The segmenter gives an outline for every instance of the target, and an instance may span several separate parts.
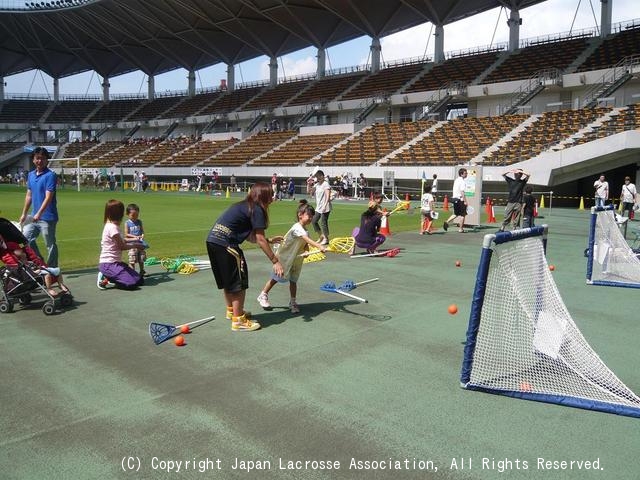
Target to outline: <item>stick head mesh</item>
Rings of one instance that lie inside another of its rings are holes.
[[[172,336],[173,333],[176,332],[176,327],[171,325],[156,323],[152,321],[149,325],[149,333],[153,341],[157,345],[165,341]]]
[[[339,288],[341,290],[349,292],[350,291],[356,288],[355,282],[351,280],[345,280]]]
[[[335,292],[336,288],[336,284],[333,282],[326,282],[320,286],[320,290],[328,292]]]
[[[355,246],[355,237],[337,237],[330,241],[327,249],[332,252],[337,253],[348,253],[352,251]]]

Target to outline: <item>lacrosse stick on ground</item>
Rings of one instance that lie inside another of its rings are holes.
[[[354,237],[336,237],[330,241],[326,247],[326,252],[335,253],[343,253],[347,254],[352,252],[355,246],[355,241]],[[303,253],[299,256],[306,257],[318,253],[323,253],[319,250],[315,249]]]
[[[178,325],[177,326],[152,322],[149,325],[149,334],[156,345],[160,344],[176,335],[180,334],[183,327],[187,326],[190,330],[213,320],[216,316],[211,316],[199,320],[184,324]]]
[[[375,282],[379,280],[379,278],[373,278],[371,279],[366,280],[359,282],[355,282],[351,280],[347,280],[343,282],[343,284],[338,287],[339,290],[348,292],[362,285]]]
[[[365,254],[359,254],[351,255],[350,258],[355,258],[378,257],[389,257],[391,258],[397,256],[401,252],[401,248],[394,248],[392,249],[384,250],[373,253]]]
[[[350,298],[354,299],[363,303],[368,303],[368,300],[354,295],[336,287],[335,283],[331,282],[326,283],[321,285],[320,288],[322,291],[332,293],[337,293]]]

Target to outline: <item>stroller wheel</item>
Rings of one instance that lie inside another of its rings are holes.
[[[9,313],[13,311],[13,303],[10,301],[3,301],[5,302],[0,302],[0,313]]]
[[[32,298],[31,294],[28,293],[18,298],[19,303],[22,305],[28,305],[31,303],[32,299]]]
[[[66,307],[73,305],[73,297],[68,293],[63,293],[60,297],[59,299],[61,306]]]
[[[51,315],[55,313],[55,306],[53,302],[47,302],[43,305],[42,309],[44,314],[47,315]]]

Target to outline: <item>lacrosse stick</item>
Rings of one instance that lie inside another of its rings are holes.
[[[315,253],[311,253],[306,256],[305,257],[303,261],[304,264],[308,263],[312,263],[324,260],[326,257],[322,252],[316,251]]]
[[[391,215],[401,210],[408,210],[410,207],[410,202],[408,201],[399,201],[396,206],[389,214],[390,215]]]
[[[378,281],[380,279],[378,278],[373,278],[371,279],[359,282],[356,283],[351,280],[346,280],[343,284],[338,287],[339,290],[348,292],[358,287],[359,286]]]
[[[355,258],[376,257],[382,257],[382,256],[391,258],[397,256],[401,252],[401,248],[395,248],[368,254],[361,254],[351,255],[350,258]]]
[[[337,237],[332,239],[326,247],[326,252],[337,253],[350,253],[355,246],[355,241],[354,237]],[[300,256],[307,257],[313,254],[322,253],[321,251],[316,249],[311,251],[300,254]]]
[[[337,293],[351,298],[364,303],[369,303],[366,299],[353,295],[336,287],[335,283],[331,282],[328,282],[320,286],[320,290],[331,293]]]
[[[180,333],[182,327],[187,326],[192,329],[209,322],[215,318],[213,315],[199,320],[188,323],[175,326],[171,325],[152,322],[149,325],[149,333],[153,341],[157,345]]]

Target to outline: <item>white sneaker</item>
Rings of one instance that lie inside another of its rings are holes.
[[[101,290],[106,290],[107,287],[109,283],[107,278],[101,272],[98,273],[97,282],[97,288]]]
[[[270,310],[272,307],[268,299],[268,294],[264,292],[261,292],[259,296],[258,295],[257,300],[261,307],[266,310]]]
[[[289,306],[291,313],[292,313],[296,314],[300,312],[300,309],[298,304],[294,301],[290,301]]]

